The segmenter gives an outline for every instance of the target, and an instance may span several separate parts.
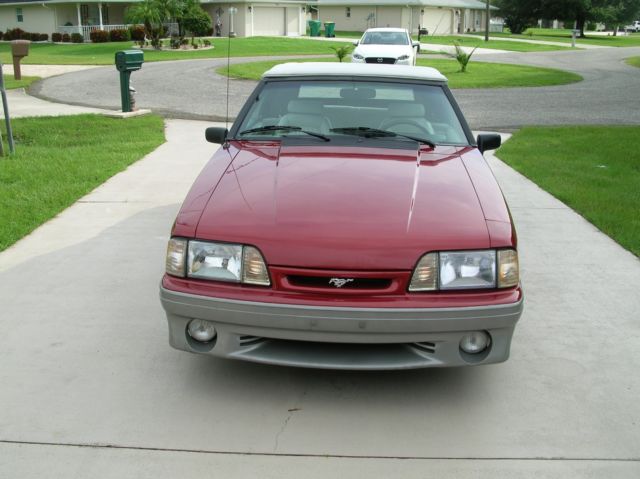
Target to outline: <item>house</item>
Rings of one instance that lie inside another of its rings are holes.
[[[474,0],[317,0],[318,18],[321,22],[334,21],[336,31],[362,31],[374,27],[397,27],[406,28],[414,34],[418,32],[418,28],[426,28],[430,35],[441,35],[481,31],[485,30],[486,3]],[[496,10],[495,6],[490,9]]]
[[[261,36],[304,36],[306,32],[306,2],[290,0],[276,2],[263,0],[227,2],[219,0],[200,0],[202,8],[210,15],[215,26],[218,19],[222,21],[221,30],[223,36],[228,36],[231,26],[235,34],[240,37]],[[238,10],[233,16],[233,25],[230,24],[231,20],[229,13],[229,7],[234,7]]]
[[[77,3],[63,0],[0,0],[0,30],[19,28],[30,33],[80,33],[88,40],[91,31],[120,29],[129,27],[125,21],[126,8],[140,0],[83,0]],[[211,17],[214,25],[220,18],[222,35],[228,35],[230,30],[238,36],[280,35],[293,36],[306,35],[306,2],[288,0],[275,2],[266,0],[236,1],[231,3],[218,0],[201,0],[202,7]],[[235,7],[236,13],[230,17],[229,7]]]

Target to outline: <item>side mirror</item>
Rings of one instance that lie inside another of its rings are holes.
[[[482,134],[477,136],[477,146],[480,152],[483,153],[488,150],[498,149],[501,145],[501,136],[497,134]]]
[[[354,46],[358,46],[359,45],[359,41],[357,40],[356,40],[352,42]]]
[[[225,143],[229,131],[225,128],[217,127],[210,127],[205,130],[205,137],[208,142],[217,144],[221,144]]]
[[[420,51],[420,42],[416,41],[413,41],[412,44],[414,48],[417,48],[417,53],[421,52]]]

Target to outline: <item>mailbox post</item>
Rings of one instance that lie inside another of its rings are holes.
[[[115,53],[115,64],[117,69],[120,73],[120,84],[122,111],[123,113],[132,111],[132,107],[130,93],[130,78],[131,72],[139,70],[144,62],[143,52],[138,50],[127,50],[117,52]]]
[[[21,80],[21,71],[20,62],[22,58],[28,55],[30,41],[26,40],[13,40],[11,43],[11,47],[13,60],[14,74],[14,80]]]

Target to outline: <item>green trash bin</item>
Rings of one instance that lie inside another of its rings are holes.
[[[325,36],[329,38],[335,37],[335,22],[326,22],[324,23],[325,31]]]
[[[308,23],[311,37],[319,37],[320,35],[321,22],[319,21],[313,20],[309,20]]]

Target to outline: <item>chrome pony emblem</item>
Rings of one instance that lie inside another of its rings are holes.
[[[354,281],[354,279],[352,278],[332,278],[329,280],[329,284],[339,288],[343,287],[346,284]]]
[[[377,62],[380,63],[384,62],[383,61],[383,58],[377,58]]]

